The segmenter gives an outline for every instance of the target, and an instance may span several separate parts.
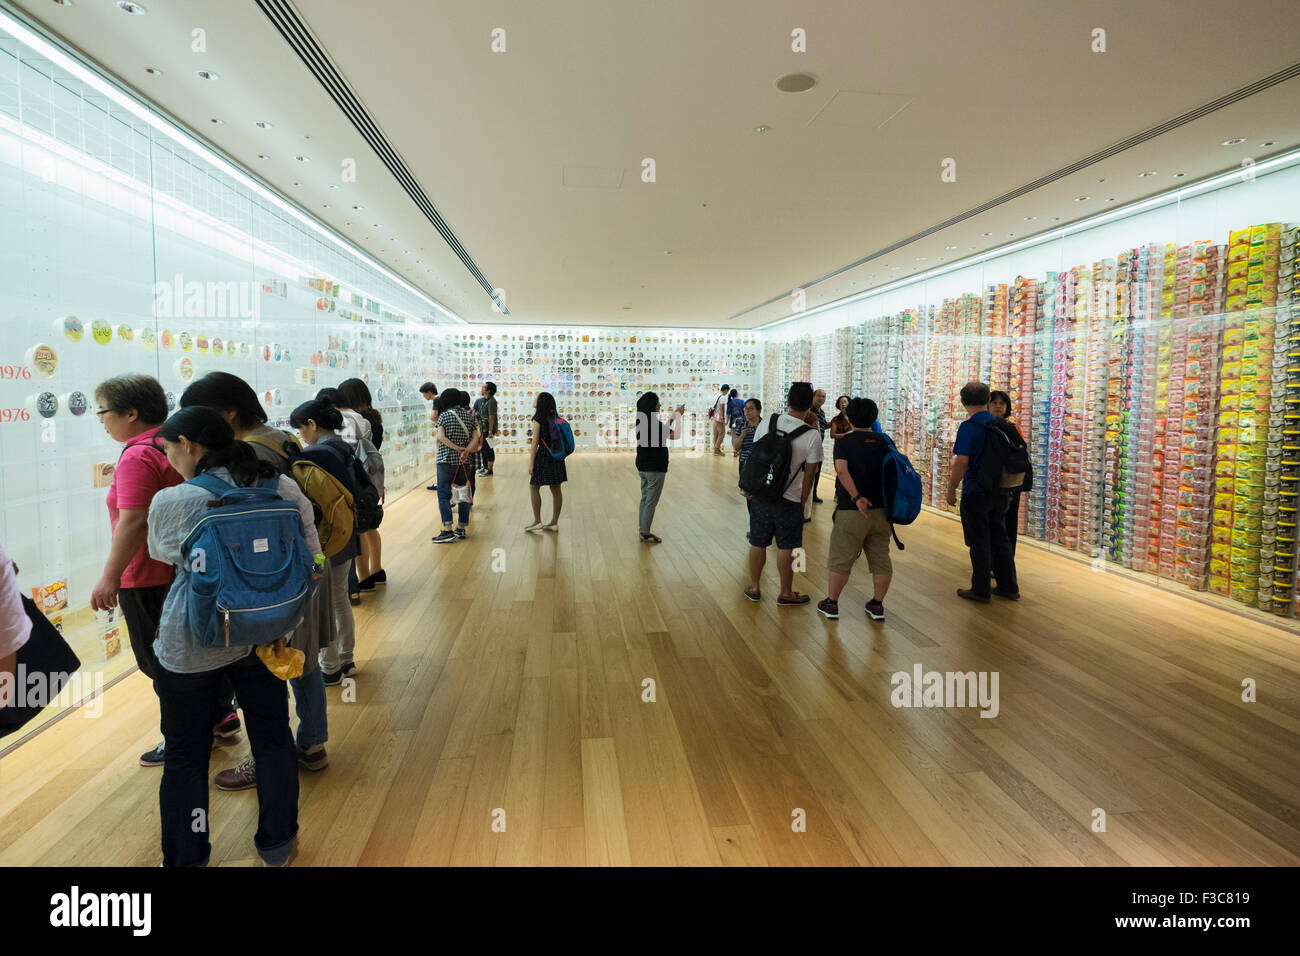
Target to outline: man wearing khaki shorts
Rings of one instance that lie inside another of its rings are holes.
[[[838,598],[846,585],[856,558],[865,551],[873,580],[873,597],[865,606],[868,616],[877,622],[884,619],[883,601],[892,580],[890,549],[891,528],[885,514],[882,484],[882,463],[887,448],[884,439],[871,429],[879,410],[871,399],[853,398],[845,409],[852,430],[835,441],[833,454],[836,477],[836,502],[828,558],[828,596],[818,604],[818,611],[831,621],[839,618]]]

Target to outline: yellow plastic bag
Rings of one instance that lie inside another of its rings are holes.
[[[271,673],[285,681],[302,676],[305,662],[305,654],[300,650],[286,646],[282,640],[270,645],[256,647],[256,653]]]

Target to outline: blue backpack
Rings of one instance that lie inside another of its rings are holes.
[[[576,446],[573,431],[568,422],[556,416],[556,430],[559,437],[559,446],[552,449],[543,438],[543,443],[552,457],[562,460],[574,451]]]
[[[189,569],[187,608],[190,629],[202,647],[264,646],[290,634],[299,624],[312,586],[314,560],[303,533],[301,515],[296,505],[278,496],[278,477],[260,478],[255,486],[239,487],[208,474],[201,474],[187,481],[217,496],[187,535],[182,547]]]
[[[903,550],[904,546],[897,536],[894,525],[906,525],[912,523],[920,513],[923,499],[922,482],[907,456],[898,450],[890,437],[882,432],[881,436],[886,446],[886,452],[882,460],[882,488],[885,499],[885,513],[891,527],[891,533],[899,550]]]

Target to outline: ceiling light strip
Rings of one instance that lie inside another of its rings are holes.
[[[1241,181],[1248,174],[1255,177],[1300,163],[1300,148],[1289,153],[1252,165],[1247,171],[1239,168],[1162,194],[1122,206],[1090,218],[972,256],[859,293],[855,294],[755,327],[757,332],[814,315],[855,302],[865,300],[1049,242],[1055,241],[1100,225],[1173,203]]]
[[[0,7],[0,29],[32,51],[122,108],[230,179],[247,189],[356,259],[361,260],[382,275],[453,321],[463,325],[467,322],[307,213],[285,200],[202,141],[184,130],[180,123],[166,116],[158,107],[147,104],[123,87],[111,81],[96,67],[74,55],[37,26],[4,2]]]
[[[442,217],[400,156],[391,145],[294,8],[287,0],[256,0],[259,7],[374,151],[385,166],[433,225],[493,301],[500,313],[508,315],[508,311],[496,295],[493,287]]]
[[[796,286],[806,291],[814,286],[900,249],[1025,195],[1153,139],[1257,93],[1300,76],[1300,62],[1290,66],[1154,127],[1138,133],[1013,190],[872,253],[809,282]],[[728,317],[728,322],[786,299],[790,293],[785,292]]]

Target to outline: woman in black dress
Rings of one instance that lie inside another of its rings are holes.
[[[557,423],[558,414],[554,397],[549,392],[540,392],[537,398],[532,424],[529,452],[530,493],[534,519],[524,530],[530,532],[547,530],[556,532],[563,501],[561,484],[568,480],[565,461],[552,455],[549,449],[558,447],[560,440]],[[541,496],[540,487],[545,485],[550,487],[552,495],[553,514],[549,523],[543,524],[541,518]]]

